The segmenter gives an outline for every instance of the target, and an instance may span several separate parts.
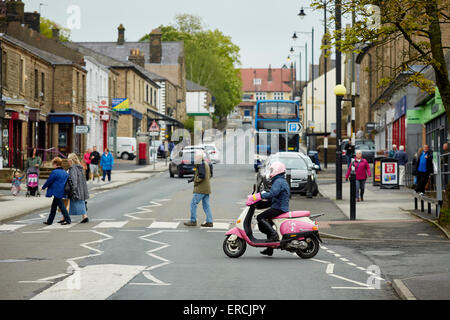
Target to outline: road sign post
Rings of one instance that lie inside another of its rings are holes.
[[[286,122],[286,144],[285,142],[286,150],[284,151],[288,152],[288,136],[290,133],[297,134],[301,134],[303,128],[301,123],[299,122]]]

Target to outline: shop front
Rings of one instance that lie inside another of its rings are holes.
[[[83,125],[83,116],[73,113],[50,113],[48,116],[48,121],[52,128],[51,133],[51,146],[57,149],[60,154],[66,157],[69,153],[73,153],[80,154],[83,152],[84,143],[83,142],[83,135],[79,134],[75,134],[75,125]]]
[[[406,145],[406,120],[407,100],[405,95],[395,104],[394,116],[392,126],[392,145],[396,145],[397,147]]]

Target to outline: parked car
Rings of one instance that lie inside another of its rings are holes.
[[[117,137],[117,147],[116,156],[124,160],[133,160],[136,156],[136,138],[132,137]]]
[[[205,144],[203,145],[206,151],[207,151],[212,162],[215,164],[220,162],[220,158],[219,151],[214,144]]]
[[[291,173],[291,193],[299,193],[305,196],[307,191],[308,171],[309,166],[312,170],[313,176],[312,174],[313,183],[312,192],[313,196],[317,196],[318,192],[318,187],[316,181],[316,174],[315,170],[317,170],[319,166],[314,165],[309,157],[299,152],[279,152],[269,156],[267,159],[259,169],[257,175],[257,185],[258,191],[266,190],[270,189],[271,185],[269,174],[270,174],[270,166],[273,162],[278,161],[282,162]]]
[[[361,150],[363,158],[367,160],[369,163],[373,163],[374,159],[376,155],[375,144],[373,140],[365,139],[356,139],[355,142],[355,151],[357,150]],[[349,141],[349,139],[344,139],[341,144],[342,155],[342,159],[343,163],[346,163],[346,152],[345,147],[346,145]]]
[[[169,164],[169,174],[172,179],[176,173],[180,179],[185,175],[194,175],[194,160],[195,150],[182,150],[177,154],[172,152],[172,158]],[[205,152],[205,160],[210,166],[211,177],[213,177],[213,165],[211,160],[207,152]]]

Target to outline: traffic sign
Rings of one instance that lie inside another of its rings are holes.
[[[288,133],[300,133],[302,130],[302,124],[298,122],[293,123],[292,121],[292,123],[288,123]]]
[[[148,131],[151,132],[160,132],[160,128],[154,119]]]
[[[87,125],[78,125],[76,126],[75,127],[75,133],[78,134],[85,134],[89,133],[90,129],[91,128]]]

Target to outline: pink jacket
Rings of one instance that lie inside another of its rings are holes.
[[[352,166],[354,166],[356,171],[356,180],[366,180],[368,176],[369,178],[371,175],[371,171],[370,166],[366,159],[362,158],[360,162],[356,161],[356,159],[352,159],[352,163],[349,167],[346,175],[346,179],[348,179],[351,173]]]
[[[85,153],[83,158],[86,164],[89,165],[91,162],[90,157],[90,153]]]

